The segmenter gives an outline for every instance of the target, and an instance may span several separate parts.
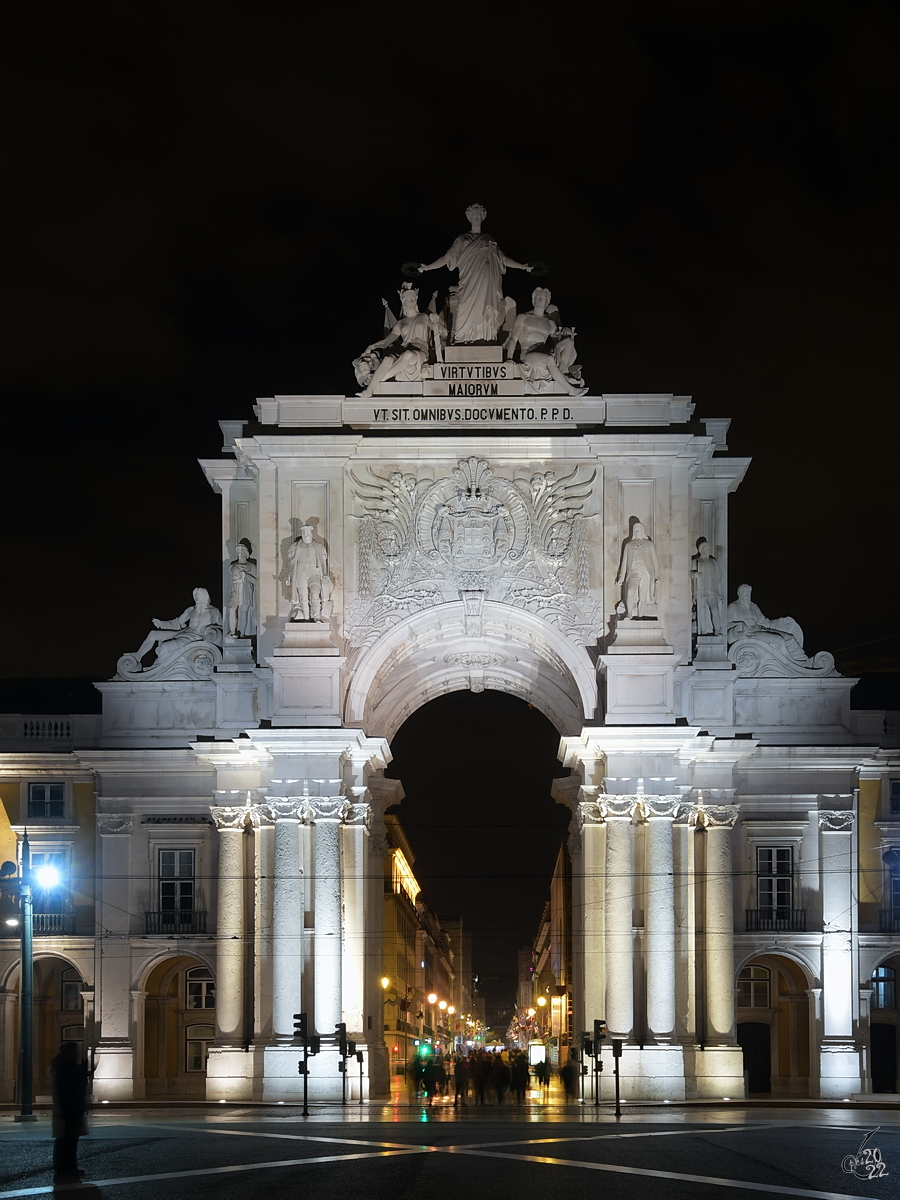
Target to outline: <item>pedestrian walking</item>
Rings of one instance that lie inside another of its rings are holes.
[[[88,1065],[79,1061],[79,1048],[77,1042],[67,1041],[61,1044],[58,1054],[52,1060],[48,1074],[51,1082],[52,1108],[53,1159],[54,1183],[78,1182],[84,1173],[77,1165],[78,1138],[87,1132],[86,1117],[88,1106]]]
[[[461,1103],[463,1107],[467,1106],[466,1098],[468,1087],[468,1082],[469,1074],[467,1060],[460,1054],[456,1060],[454,1066],[454,1084],[455,1088],[454,1103],[455,1108]]]
[[[524,1104],[530,1077],[529,1065],[526,1054],[522,1052],[514,1058],[511,1069],[512,1085],[517,1104]]]

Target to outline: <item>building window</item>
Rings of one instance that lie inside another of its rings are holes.
[[[204,967],[189,969],[186,974],[186,1009],[210,1009],[215,1007],[215,982],[210,971]]]
[[[198,1025],[186,1026],[186,1071],[191,1072],[202,1072],[206,1070],[206,1061],[209,1044],[214,1038],[214,1025]]]
[[[873,973],[871,984],[873,991],[871,1004],[874,1009],[894,1009],[896,1005],[896,982],[894,969],[889,967],[878,967]]]
[[[770,1008],[770,972],[768,968],[757,966],[748,966],[741,970],[738,977],[738,1007],[747,1008]]]
[[[890,781],[890,811],[892,815],[900,815],[900,779],[894,779]]]
[[[190,912],[194,911],[195,885],[195,853],[193,849],[185,850],[159,850],[159,906],[161,912]]]
[[[31,783],[28,790],[28,819],[60,819],[65,817],[65,785],[61,783]]]
[[[82,981],[79,972],[72,967],[63,971],[62,976],[62,985],[61,1006],[64,1011],[79,1011],[82,1007],[82,995],[81,991]]]
[[[65,910],[69,884],[68,853],[63,850],[42,851],[32,850],[30,856],[31,881],[33,885],[33,901],[35,913],[58,913]]]
[[[757,847],[757,905],[760,910],[789,918],[793,906],[792,883],[792,847]]]

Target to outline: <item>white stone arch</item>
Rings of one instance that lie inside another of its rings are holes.
[[[497,602],[486,601],[479,615],[468,614],[462,601],[435,606],[403,619],[364,653],[353,668],[347,692],[344,717],[346,725],[365,728],[367,735],[391,739],[406,718],[415,710],[436,697],[456,690],[502,690],[521,697],[539,709],[564,737],[579,734],[585,722],[594,719],[597,707],[596,670],[586,649],[572,641],[550,623],[525,610]]]
[[[93,981],[89,967],[93,967],[93,949],[84,952],[84,961],[80,961],[79,957],[74,957],[71,951],[55,948],[45,951],[35,948],[32,959],[35,964],[43,959],[54,958],[65,962],[68,968],[77,970],[85,986],[89,990],[93,988]],[[20,956],[17,954],[0,978],[0,992],[17,990],[20,964]]]
[[[188,949],[176,949],[168,948],[154,951],[151,956],[143,960],[137,970],[133,990],[145,991],[147,982],[152,972],[166,959],[177,959],[189,957],[197,959],[199,963],[207,967],[216,979],[217,975],[215,958],[200,952],[193,945]]]
[[[737,982],[740,971],[748,965],[754,965],[754,961],[762,957],[783,958],[799,968],[804,974],[807,988],[811,989],[819,986],[815,965],[811,959],[798,950],[792,948],[787,950],[783,945],[770,945],[760,948],[749,950],[743,958],[735,961],[735,970],[734,985],[737,989]]]

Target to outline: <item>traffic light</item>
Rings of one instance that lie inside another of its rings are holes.
[[[353,1057],[356,1053],[356,1042],[353,1040],[348,1040],[346,1044],[346,1052],[349,1057]]]
[[[342,1022],[335,1026],[338,1032],[339,1051],[342,1058],[347,1056],[347,1030],[346,1023]]]
[[[594,1056],[594,1046],[590,1036],[586,1031],[582,1035],[582,1050],[585,1056]]]
[[[308,1021],[306,1013],[293,1014],[294,1026],[294,1037],[306,1042],[308,1034]]]
[[[309,1038],[308,1047],[308,1052],[309,1056],[319,1055],[321,1046],[321,1040],[319,1035],[313,1035]]]
[[[594,1042],[599,1051],[600,1043],[606,1038],[607,1030],[605,1021],[601,1019],[594,1019]]]
[[[611,1044],[614,1058],[622,1058],[622,1053],[623,1041],[619,1039],[614,1039]]]

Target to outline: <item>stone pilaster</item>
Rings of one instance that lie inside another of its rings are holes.
[[[304,797],[271,799],[261,807],[263,812],[274,824],[274,837],[272,941],[273,973],[273,1032],[277,1042],[292,1042],[294,1030],[293,1014],[302,1010],[301,991],[304,925],[304,883],[301,870],[299,835],[300,823],[308,819],[309,807]]]
[[[321,796],[308,798],[310,817],[314,824],[314,876],[313,887],[315,922],[314,945],[314,1022],[317,1033],[333,1035],[337,1024],[342,1020],[342,974],[341,867],[341,823],[351,807],[344,796]]]
[[[355,802],[349,805],[342,827],[341,837],[343,918],[341,963],[342,985],[342,1019],[347,1025],[348,1030],[359,1035],[356,1040],[366,1041],[365,1003],[367,970],[366,937],[366,869],[368,858],[368,843],[373,814],[366,789],[357,787],[353,791]]]
[[[822,960],[822,1039],[820,1049],[820,1096],[841,1099],[861,1090],[860,1056],[854,1037],[854,1004],[853,917],[855,901],[852,843],[855,817],[853,810],[820,810],[818,814],[821,850],[823,914]]]
[[[100,813],[96,817],[100,842],[101,888],[98,910],[98,930],[95,980],[99,1011],[97,1015],[98,1033],[94,1087],[95,1094],[102,1100],[131,1100],[134,1095],[134,1059],[131,1016],[131,964],[127,950],[130,927],[130,854],[133,814]],[[113,944],[120,948],[114,953],[110,950]]]
[[[632,820],[638,809],[639,801],[632,797],[615,797],[603,796],[602,809],[606,827],[605,905],[606,1019],[610,1036],[630,1040],[634,1023],[633,930],[633,873]]]
[[[738,806],[722,805],[698,805],[695,809],[695,822],[706,828],[706,895],[705,918],[706,980],[706,1045],[734,1045],[735,1004],[734,993],[734,920],[731,833],[739,814]]]
[[[673,1037],[675,1028],[675,995],[676,981],[674,883],[673,821],[681,806],[681,797],[645,797],[644,812],[647,822],[647,871],[645,883],[645,923],[647,982],[647,1029],[655,1043],[670,1043]]]
[[[579,876],[582,888],[583,924],[583,982],[584,1028],[592,1028],[593,1018],[608,1018],[606,1011],[606,964],[604,952],[606,853],[607,831],[601,807],[595,800],[584,799],[575,806],[573,836],[577,842],[581,857]],[[586,798],[598,792],[599,788],[581,788],[579,794]]]
[[[244,1022],[244,967],[245,959],[244,946],[245,928],[243,835],[249,812],[247,807],[211,807],[210,811],[219,835],[217,898],[216,1043],[225,1048],[242,1048],[245,1039]]]

